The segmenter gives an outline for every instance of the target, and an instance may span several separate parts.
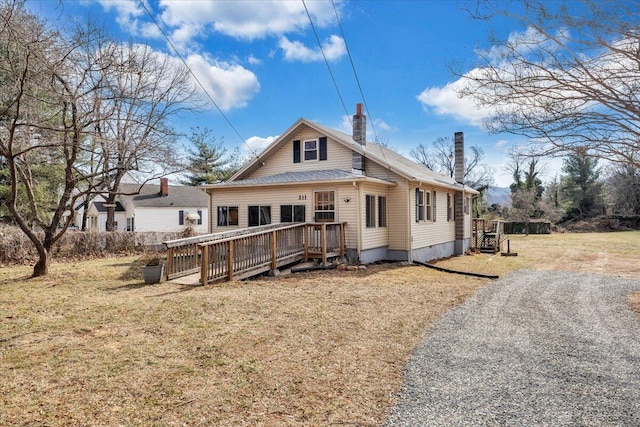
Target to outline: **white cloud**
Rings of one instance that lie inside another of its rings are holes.
[[[177,1],[169,0],[161,0],[159,5],[162,12],[161,17],[164,23],[172,27],[183,36],[202,34],[208,31],[215,31],[238,39],[251,40],[272,36],[278,36],[286,33],[297,32],[309,26],[309,21],[303,3],[299,1],[284,1],[272,0],[250,1],[212,1],[190,0]],[[331,2],[310,1],[306,4],[315,25],[322,27],[326,27],[334,22],[335,16]],[[338,9],[342,2],[336,2]]]
[[[159,29],[152,23],[141,21],[140,18],[145,16],[146,12],[138,0],[96,0],[102,6],[105,11],[109,12],[113,10],[116,14],[116,21],[122,29],[134,35],[139,35],[150,38],[157,38],[161,36]]]
[[[439,115],[449,115],[476,126],[481,126],[483,119],[489,117],[491,113],[490,109],[478,107],[475,102],[470,98],[462,98],[458,95],[458,91],[462,88],[464,81],[460,79],[454,82],[446,84],[444,87],[433,87],[425,89],[417,98],[426,110],[434,112]]]
[[[277,136],[270,136],[266,137],[252,136],[246,140],[246,144],[243,144],[241,148],[242,155],[254,157],[254,153],[259,154],[276,139],[279,137]]]
[[[186,62],[219,107],[223,110],[228,110],[245,106],[250,99],[259,91],[260,85],[255,74],[239,65],[214,60],[208,57],[198,54],[194,54],[186,57]]]
[[[319,48],[313,49],[307,47],[299,41],[291,41],[283,35],[279,42],[279,47],[283,50],[285,58],[290,61],[296,61],[309,62],[320,61],[324,60],[322,51]],[[322,44],[322,49],[328,61],[334,61],[340,58],[346,54],[346,46],[343,39],[337,35],[333,35]]]

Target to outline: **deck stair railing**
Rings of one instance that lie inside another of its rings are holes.
[[[496,253],[501,251],[502,244],[505,239],[504,230],[504,221],[500,220],[488,220],[481,218],[475,218],[473,221],[472,239],[471,246],[477,249],[481,252],[490,253]]]
[[[271,270],[275,270],[280,266],[301,260],[320,259],[325,264],[328,258],[335,256],[345,257],[345,248],[344,223],[302,223],[287,225],[279,224],[238,230],[234,231],[165,242],[168,250],[167,277],[170,279],[199,272],[201,284],[221,280],[229,280],[245,278]]]

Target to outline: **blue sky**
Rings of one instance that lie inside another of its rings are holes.
[[[480,125],[486,112],[476,108],[470,101],[459,99],[454,90],[457,78],[451,71],[451,66],[465,72],[477,65],[476,49],[491,49],[487,43],[489,33],[505,38],[514,32],[526,31],[517,22],[472,20],[464,9],[466,2],[439,0],[333,0],[242,1],[200,0],[143,0],[149,10],[239,134],[240,139],[212,103],[204,110],[182,117],[173,124],[186,135],[196,125],[212,128],[217,138],[223,138],[229,151],[239,146],[243,152],[259,151],[301,116],[350,133],[347,115],[355,113],[355,104],[363,101],[346,51],[351,54],[368,109],[368,140],[377,138],[405,156],[420,143],[428,144],[440,137],[453,137],[454,132],[464,131],[466,144],[483,147],[486,162],[495,168],[495,186],[509,186],[511,178],[504,168],[505,155],[512,146],[527,142],[508,135],[488,135]],[[46,18],[62,22],[90,17],[106,27],[115,40],[147,44],[170,55],[175,54],[139,0],[28,0],[32,11]],[[339,90],[338,94],[321,53],[305,9],[305,3]],[[342,31],[335,16],[334,5],[337,10]],[[555,172],[549,167],[548,176]]]

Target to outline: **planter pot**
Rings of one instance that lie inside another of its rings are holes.
[[[156,266],[145,266],[141,267],[142,276],[145,284],[153,284],[160,283],[163,277],[164,265],[158,265]]]

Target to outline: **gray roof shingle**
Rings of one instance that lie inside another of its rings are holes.
[[[147,183],[142,186],[139,184],[122,184],[119,191],[123,194],[119,197],[124,201],[131,201],[135,207],[195,207],[206,208],[208,205],[208,195],[199,187],[168,185],[168,195],[163,197],[160,193],[160,185]]]
[[[364,176],[341,170],[335,169],[329,170],[306,171],[292,172],[286,172],[274,175],[235,181],[229,181],[217,185],[227,187],[245,185],[260,185],[277,184],[327,181],[346,180],[361,179],[365,178]]]

